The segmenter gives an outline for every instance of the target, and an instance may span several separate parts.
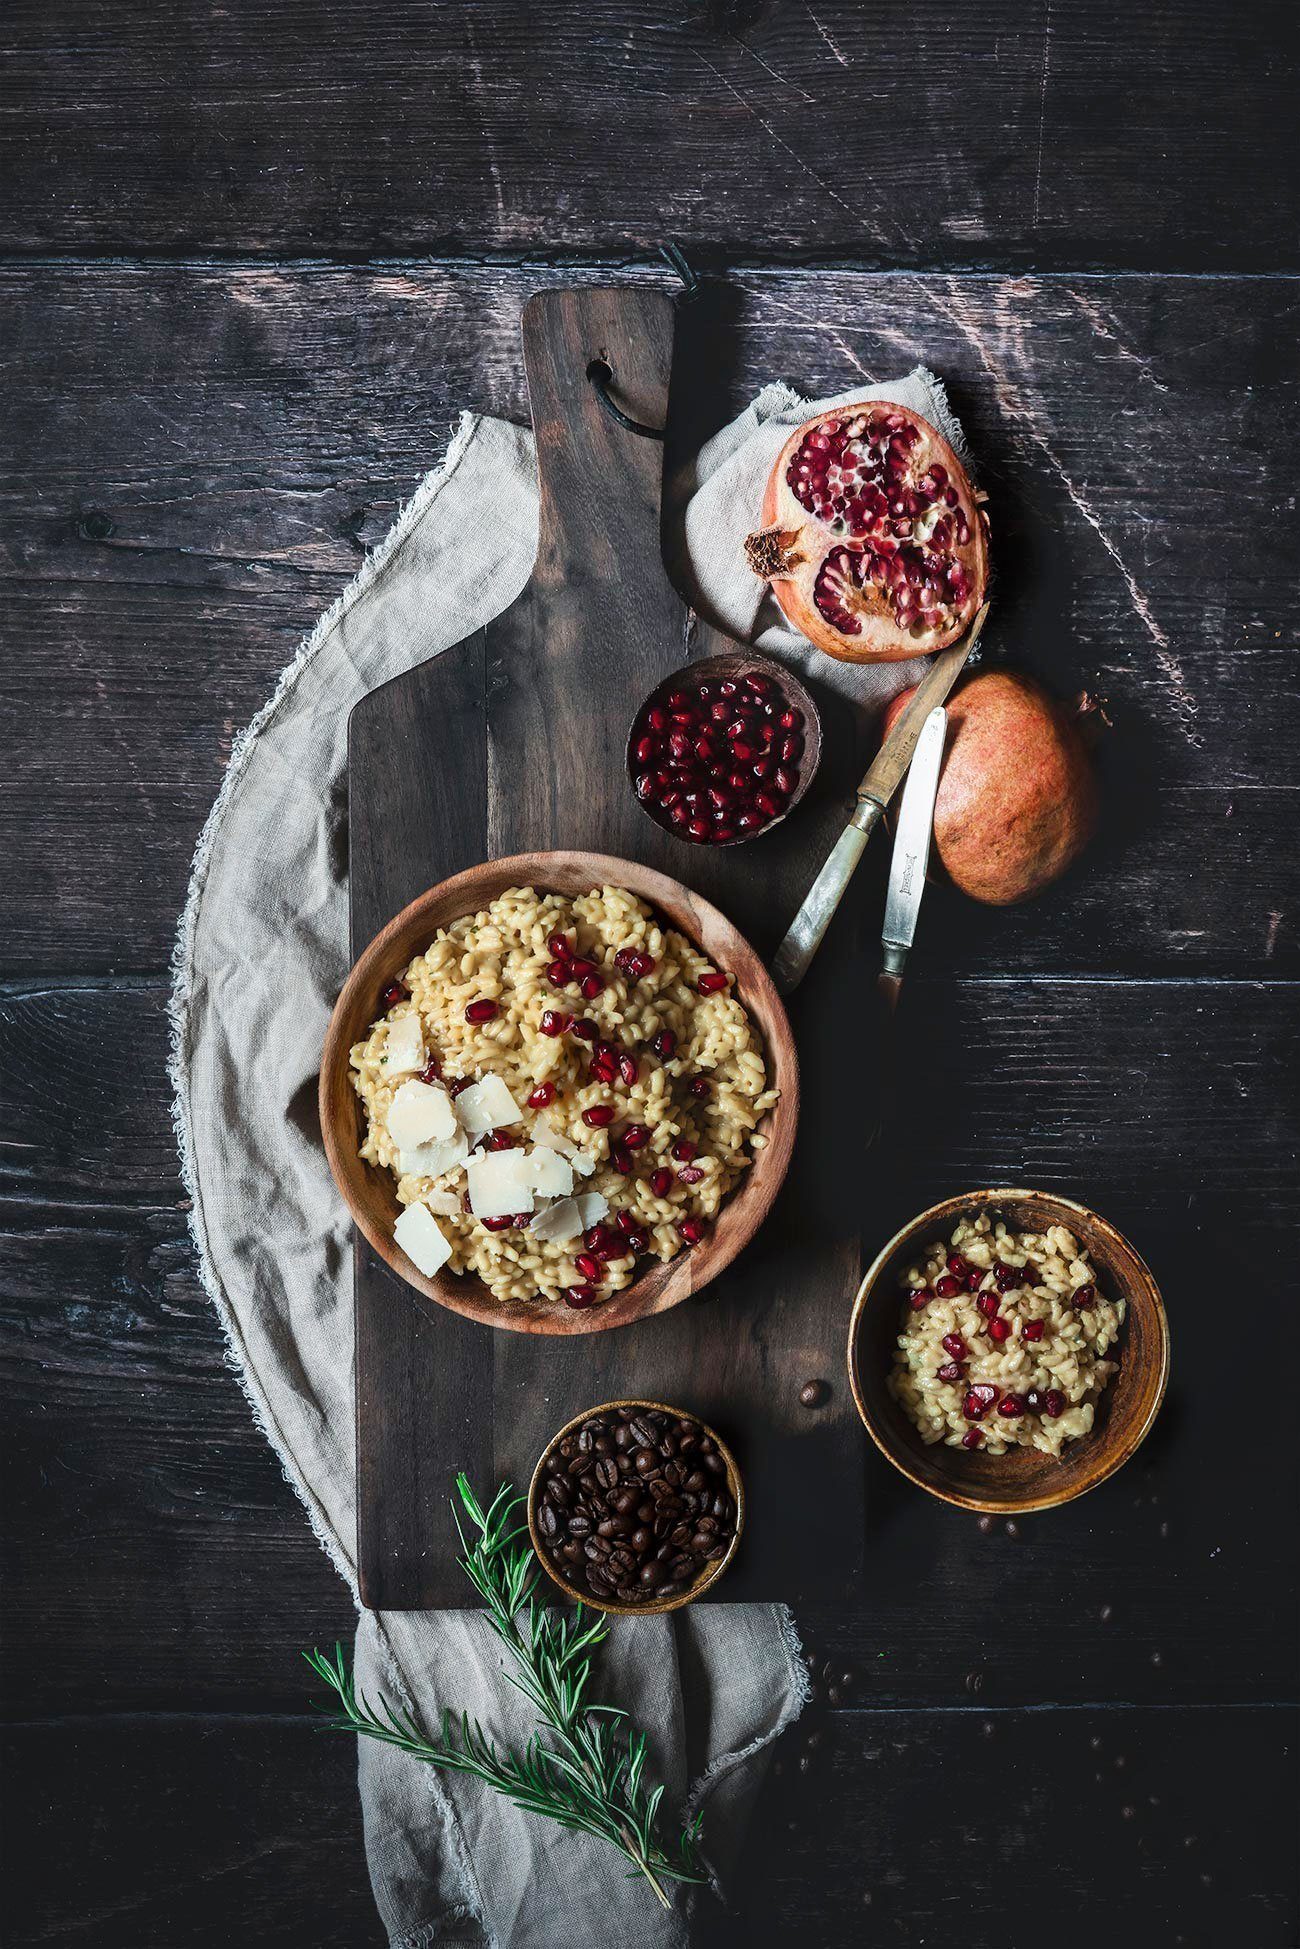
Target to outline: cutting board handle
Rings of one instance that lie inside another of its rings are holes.
[[[598,363],[610,368],[609,395],[628,417],[652,429],[666,426],[674,321],[674,304],[666,293],[629,287],[579,287],[540,292],[523,309],[522,340],[536,442],[540,497],[539,547],[533,578],[545,585],[582,585],[593,579],[620,586],[626,614],[634,614],[637,597],[666,587],[660,540],[663,443],[621,426],[603,407],[588,370]]]

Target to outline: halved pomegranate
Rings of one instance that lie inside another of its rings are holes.
[[[869,401],[841,408],[794,430],[769,477],[762,513],[763,528],[745,541],[750,567],[769,583],[783,613],[816,647],[839,659],[855,662],[893,661],[941,649],[965,631],[984,598],[988,577],[987,520],[975,491],[950,445],[928,421],[898,404]]]

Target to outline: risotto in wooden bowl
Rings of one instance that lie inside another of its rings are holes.
[[[755,1234],[786,1172],[798,1113],[797,1062],[785,1012],[758,957],[719,911],[668,877],[617,857],[556,852],[491,861],[433,888],[396,917],[358,960],[336,1004],[322,1057],[321,1121],[331,1170],[359,1228],[387,1263],[424,1296],[482,1323],[528,1333],[595,1332],[666,1310],[716,1276]]]
[[[1169,1370],[1169,1335],[1161,1296],[1145,1263],[1113,1225],[1071,1200],[1031,1190],[991,1188],[953,1197],[921,1214],[886,1244],[860,1284],[848,1336],[850,1379],[860,1414],[875,1444],[907,1478],[941,1499],[970,1509],[1007,1514],[1051,1507],[1074,1498],[1111,1476],[1145,1439],[1163,1398]]]

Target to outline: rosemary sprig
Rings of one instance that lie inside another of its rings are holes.
[[[462,1472],[455,1483],[470,1534],[455,1515],[463,1552],[461,1566],[484,1601],[488,1624],[504,1646],[514,1667],[506,1676],[529,1700],[549,1738],[534,1734],[521,1753],[500,1751],[475,1718],[444,1711],[440,1739],[433,1739],[415,1717],[381,1698],[377,1710],[358,1691],[337,1644],[333,1660],[316,1650],[303,1654],[315,1673],[338,1697],[322,1727],[376,1738],[434,1766],[478,1777],[521,1809],[605,1840],[631,1861],[630,1874],[643,1876],[665,1909],[671,1906],[663,1881],[698,1883],[706,1879],[697,1855],[702,1815],[684,1828],[672,1853],[659,1840],[655,1823],[664,1788],[646,1782],[647,1735],[630,1727],[622,1709],[586,1702],[592,1652],[609,1635],[609,1618],[577,1605],[572,1613],[546,1608],[535,1595],[540,1573],[524,1525],[513,1521],[522,1499],[504,1484],[485,1513]]]

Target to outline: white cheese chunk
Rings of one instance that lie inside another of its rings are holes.
[[[534,1142],[555,1151],[569,1160],[576,1172],[582,1176],[590,1176],[594,1170],[596,1160],[573,1141],[566,1133],[559,1129],[545,1116],[538,1116],[533,1127]]]
[[[400,1150],[413,1150],[422,1145],[451,1138],[456,1133],[457,1123],[451,1099],[444,1088],[409,1079],[399,1087],[387,1111],[387,1130]]]
[[[608,1214],[610,1208],[607,1200],[601,1193],[580,1193],[575,1200],[583,1231],[602,1221]]]
[[[526,1155],[526,1164],[530,1182],[537,1196],[550,1198],[567,1196],[573,1191],[574,1177],[572,1164],[556,1151],[543,1146],[537,1146]]]
[[[430,1188],[423,1193],[420,1202],[437,1215],[457,1216],[462,1213],[462,1200],[459,1192],[449,1189]]]
[[[432,1179],[440,1177],[464,1164],[469,1154],[469,1143],[463,1131],[457,1129],[448,1139],[429,1143],[399,1153],[399,1170],[402,1175],[413,1175]]]
[[[418,1011],[413,1007],[390,1023],[385,1040],[383,1065],[388,1076],[422,1070],[427,1060],[421,1022]]]
[[[463,1128],[472,1137],[519,1122],[523,1113],[503,1080],[490,1074],[461,1092],[455,1100],[455,1109]]]
[[[580,1235],[584,1228],[577,1199],[569,1197],[552,1204],[534,1218],[530,1230],[530,1236],[541,1241],[561,1243]]]
[[[423,1275],[432,1276],[451,1256],[451,1247],[430,1211],[422,1204],[416,1203],[404,1208],[397,1219],[394,1232],[396,1242]]]
[[[534,1208],[534,1190],[529,1178],[525,1154],[518,1148],[486,1153],[472,1158],[466,1168],[472,1214],[479,1219],[502,1217],[531,1212]]]

